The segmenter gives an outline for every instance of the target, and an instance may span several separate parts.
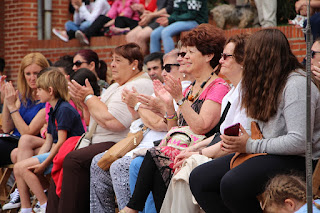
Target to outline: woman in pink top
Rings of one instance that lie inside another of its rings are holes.
[[[117,34],[122,34],[127,32],[137,26],[140,19],[140,15],[146,11],[152,12],[156,10],[157,6],[156,4],[156,0],[115,0],[106,16],[100,15],[92,24],[89,28],[83,31],[77,31],[75,37],[79,39],[80,43],[89,45],[89,41],[90,37],[95,36],[100,36],[104,35],[109,36]]]

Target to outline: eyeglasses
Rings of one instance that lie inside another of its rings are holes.
[[[180,64],[167,64],[163,66],[163,69],[168,73],[172,72],[171,71],[171,66],[180,66]]]
[[[222,57],[224,61],[225,60],[229,57],[230,57],[234,56],[231,54],[221,53],[221,59]]]
[[[79,67],[84,63],[89,63],[87,62],[83,62],[79,60],[75,62],[74,61],[73,66]]]
[[[179,56],[183,58],[184,58],[186,54],[186,52],[179,52],[178,54],[178,58]]]
[[[315,51],[311,50],[311,55],[313,59],[316,53],[320,53],[320,51]]]

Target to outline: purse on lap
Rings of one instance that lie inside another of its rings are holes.
[[[123,157],[125,154],[129,152],[135,148],[139,145],[143,138],[143,134],[149,129],[145,126],[143,126],[142,129],[135,133],[128,133],[127,137],[118,142],[114,145],[108,150],[107,151],[98,162],[97,164],[101,169],[105,170],[105,171],[109,169],[112,163],[118,159]]]
[[[236,152],[232,159],[231,158],[230,165],[230,169],[232,169],[241,164],[247,160],[256,156],[265,155],[268,153],[260,153],[252,154],[242,153]],[[258,124],[254,121],[252,121],[251,124],[251,138],[254,139],[263,139],[263,136],[259,128]]]

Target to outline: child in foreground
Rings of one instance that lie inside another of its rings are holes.
[[[67,84],[67,81],[62,73],[56,70],[58,68],[51,68],[53,69],[44,73],[37,79],[37,88],[38,86],[37,94],[41,102],[49,102],[52,107],[49,114],[48,129],[46,140],[40,150],[38,155],[19,162],[14,167],[14,171],[21,200],[21,213],[31,213],[32,211],[30,201],[29,187],[37,198],[41,206],[39,212],[46,212],[47,198],[44,192],[39,176],[50,174],[52,166],[52,160],[58,152],[61,145],[65,142],[67,138],[74,136],[79,136],[83,134],[84,130],[79,113],[68,103],[69,99]]]
[[[292,175],[277,175],[269,181],[264,192],[259,199],[263,212],[268,213],[307,213],[306,188],[306,184],[301,177],[296,176]],[[315,213],[320,212],[320,200],[313,200],[313,212]]]

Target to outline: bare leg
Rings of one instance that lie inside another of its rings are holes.
[[[126,36],[126,41],[129,43],[134,42],[136,43],[137,34],[142,30],[141,26],[138,26],[136,27],[129,32],[128,33]]]
[[[17,162],[27,159],[37,154],[38,154],[39,151],[41,147],[45,141],[45,139],[36,136],[30,135],[22,135],[19,141],[17,155]],[[12,154],[11,157],[13,157]]]
[[[20,194],[21,202],[21,208],[31,208],[30,202],[30,198],[29,189],[30,188],[35,195],[39,201],[41,205],[47,202],[47,198],[43,190],[42,186],[38,177],[32,172],[28,169],[28,167],[39,164],[40,163],[38,159],[36,158],[29,158],[27,159],[19,162],[15,164],[14,169],[17,185]]]
[[[153,28],[151,28],[147,26],[148,27],[146,27],[142,29],[141,30],[141,31],[137,33],[136,37],[136,41],[135,42],[140,46],[143,53],[145,55],[147,54],[149,49],[148,47],[148,43],[150,39],[150,36],[153,30],[151,29]]]

